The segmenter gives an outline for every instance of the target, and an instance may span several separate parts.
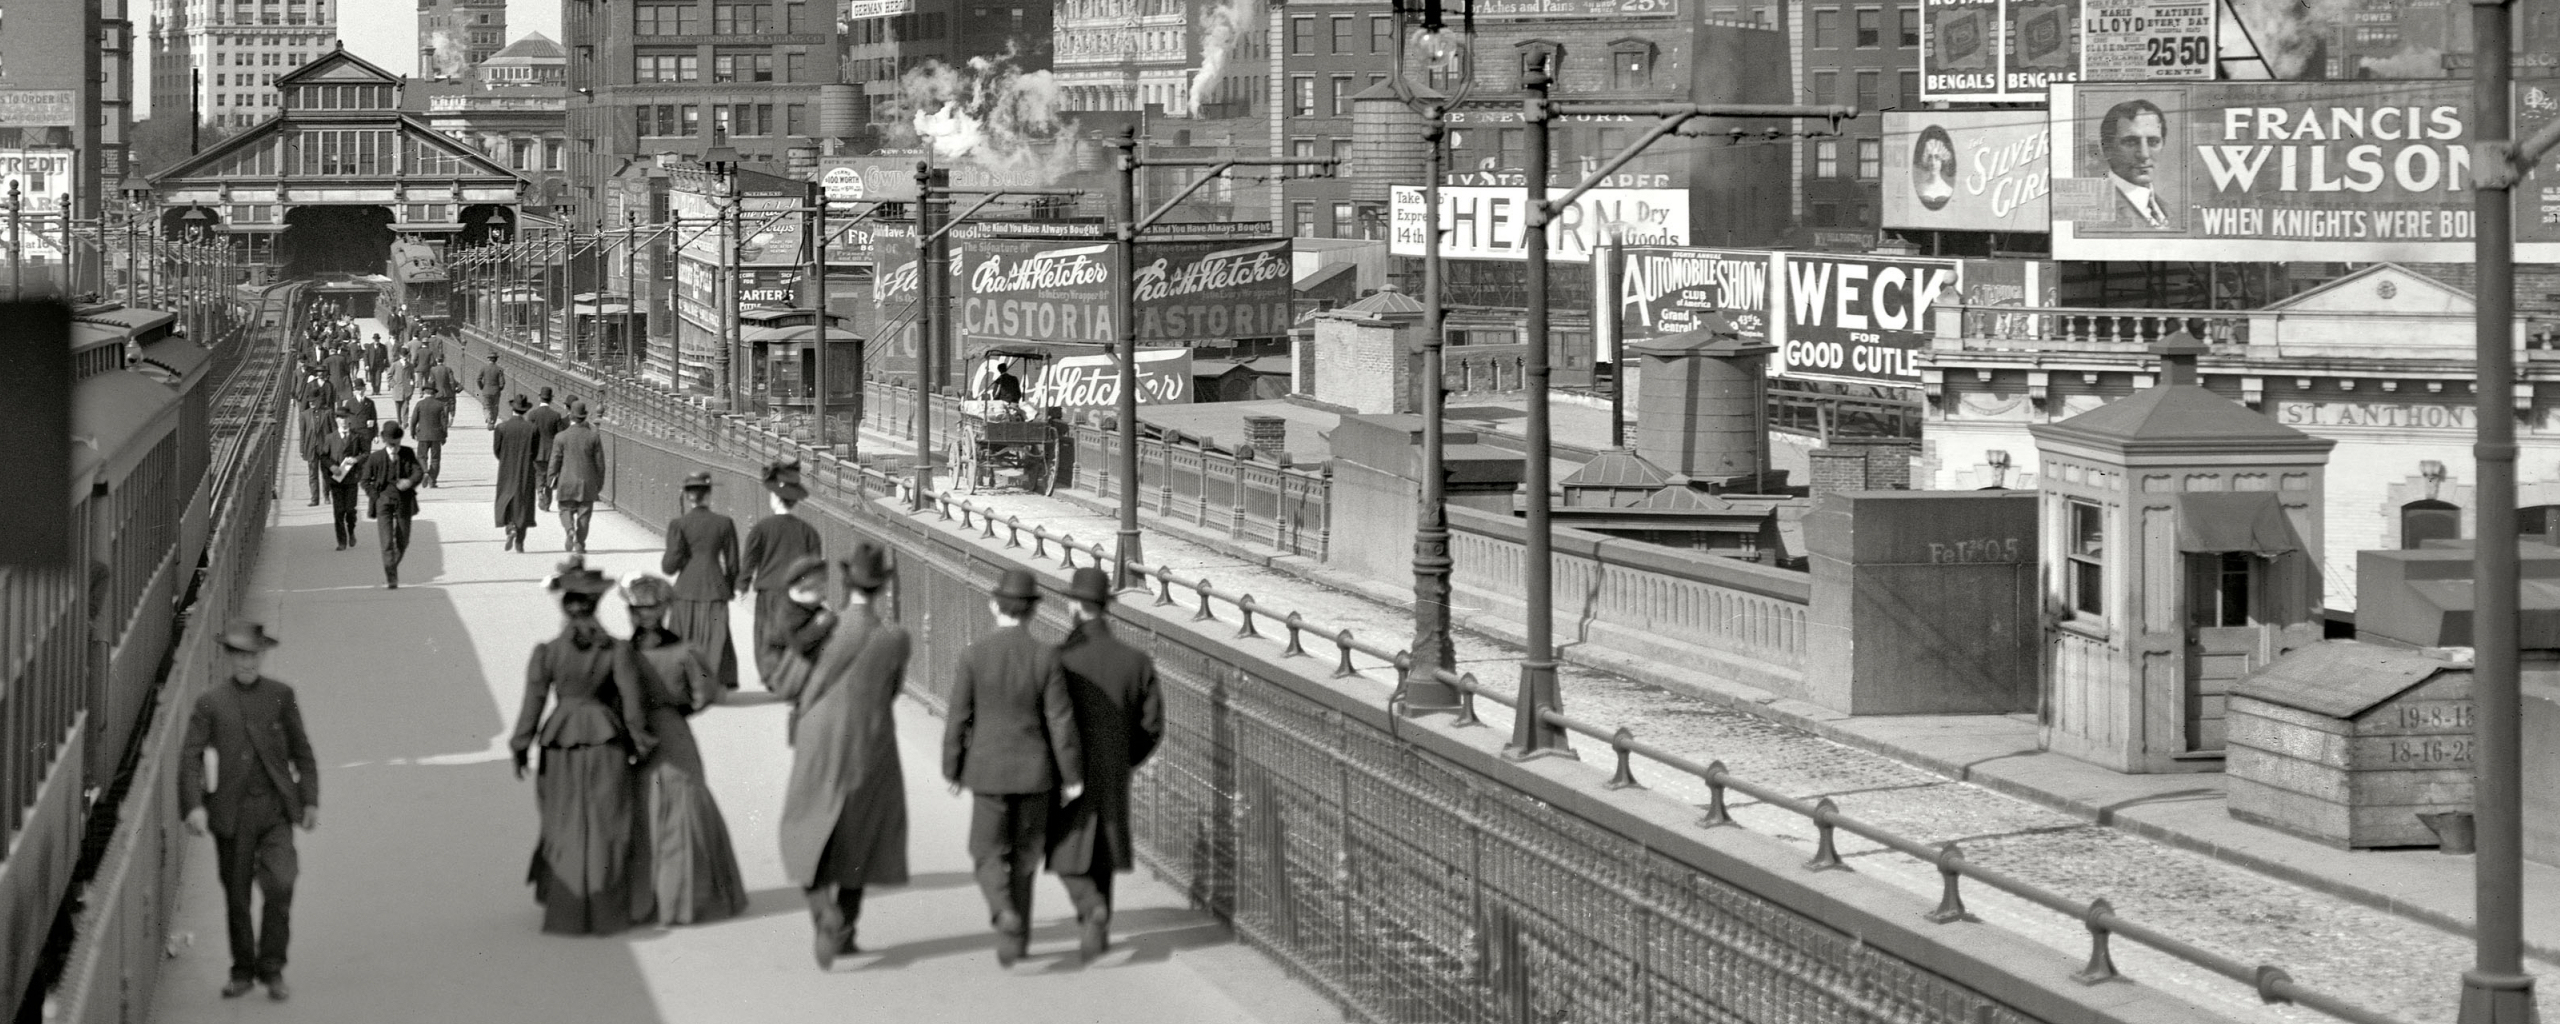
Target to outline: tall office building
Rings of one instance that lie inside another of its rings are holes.
[[[330,50],[337,38],[337,3],[330,0],[153,0],[152,44],[152,116],[167,117],[195,105],[203,123],[224,127],[247,127],[277,113],[279,100],[275,79]]]
[[[470,78],[471,72],[507,46],[506,0],[420,0],[417,14],[419,58],[416,77],[429,81],[455,81]]]

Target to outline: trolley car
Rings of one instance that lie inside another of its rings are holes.
[[[433,243],[404,240],[391,244],[385,275],[388,280],[386,295],[393,309],[384,322],[405,338],[416,332],[441,333],[449,328],[451,285],[441,246]]]

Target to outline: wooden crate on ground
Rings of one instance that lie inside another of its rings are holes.
[[[2433,652],[2334,639],[2290,652],[2253,674],[2230,694],[2226,764],[2229,812],[2233,817],[2349,848],[2435,846],[2437,836],[2419,819],[2420,814],[2471,810],[2474,747],[2471,664]]]

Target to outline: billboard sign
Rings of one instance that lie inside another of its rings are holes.
[[[2064,260],[2351,261],[2469,262],[2473,255],[2469,83],[2457,81],[2237,82],[2144,85],[2094,84],[2055,87],[2051,110],[2053,254]],[[2560,261],[2560,226],[2519,217],[2517,259],[2529,262]]]
[[[917,198],[916,168],[919,158],[903,156],[836,156],[819,158],[813,179],[823,187],[829,202],[910,202]]]
[[[1476,0],[1471,12],[1477,17],[1501,19],[1524,18],[1554,18],[1603,20],[1627,17],[1668,17],[1678,13],[1677,0]]]
[[[839,20],[847,24],[862,19],[889,17],[913,13],[916,7],[915,0],[841,0]]]
[[[1775,259],[1767,250],[1720,250],[1659,247],[1632,247],[1624,249],[1625,264],[1618,277],[1620,320],[1626,341],[1631,342],[1678,334],[1698,328],[1706,315],[1721,313],[1745,341],[1767,342]]]
[[[1152,344],[1188,344],[1286,336],[1294,317],[1291,244],[1286,238],[1256,242],[1197,241],[1140,243],[1132,286],[1140,342]]]
[[[958,335],[971,340],[1036,343],[1112,344],[1118,337],[1112,314],[1113,270],[1109,243],[989,238],[970,240],[954,247],[952,258],[960,270],[957,292]]]
[[[1792,379],[1914,388],[1921,383],[1915,354],[1926,347],[1934,333],[1930,311],[1939,300],[1955,301],[1962,293],[1963,263],[1950,259],[1784,253],[1777,255],[1778,313],[1781,331],[1775,375]]]
[[[2047,85],[2078,80],[2081,72],[2080,0],[1921,0],[1921,97],[1928,101],[2041,103]]]
[[[1592,252],[1616,237],[1627,245],[1687,245],[1690,241],[1689,192],[1685,189],[1618,189],[1594,188],[1559,213],[1548,229],[1548,256],[1555,262],[1590,263]],[[1442,186],[1441,193],[1442,254],[1447,258],[1526,261],[1526,250],[1522,247],[1528,204],[1526,187],[1474,186]],[[1429,228],[1424,211],[1424,190],[1418,186],[1393,187],[1391,253],[1403,256],[1423,256]],[[1560,196],[1570,189],[1550,186],[1550,196]]]
[[[2050,230],[2048,129],[2041,111],[1887,111],[1884,115],[1883,227],[1890,229],[2016,232],[2040,234]]]
[[[910,375],[915,374],[919,332],[917,317],[918,284],[920,269],[913,232],[893,225],[874,235],[872,299],[867,317],[856,317],[856,333],[874,339],[874,351],[880,354],[879,371]]]
[[[1034,406],[1077,410],[1116,407],[1120,384],[1119,359],[1110,353],[1065,356],[1036,366],[1024,382],[1025,402]],[[1137,352],[1138,404],[1184,404],[1194,401],[1193,357],[1187,349],[1150,349]],[[994,380],[999,359],[978,359],[972,363],[969,395],[984,394]]]
[[[91,49],[84,30],[84,4],[49,0],[6,4],[0,19],[0,128],[65,128],[77,124],[77,97],[85,54]]]
[[[2082,11],[2082,81],[2214,80],[2215,76],[2216,40],[2221,0],[2090,0]]]

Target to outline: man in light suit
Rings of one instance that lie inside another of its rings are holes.
[[[599,497],[605,470],[601,439],[588,422],[588,411],[582,403],[570,404],[565,428],[553,439],[544,480],[555,492],[567,552],[586,553],[586,541],[594,503]]]
[[[2100,121],[2099,142],[2109,167],[2108,184],[2114,194],[2118,224],[2133,230],[2170,228],[2166,208],[2155,191],[2157,158],[2166,145],[2166,119],[2160,108],[2148,100],[2134,99],[2113,106]]]
[[[298,867],[290,826],[316,829],[317,767],[292,687],[261,675],[263,653],[279,644],[255,622],[233,622],[219,638],[230,659],[230,681],[213,685],[198,698],[188,722],[179,763],[178,798],[186,828],[193,835],[213,834],[225,898],[232,966],[221,996],[234,999],[262,981],[277,1002],[290,997],[282,975],[290,936],[289,914]],[[204,754],[209,747],[218,759],[217,788],[204,789]],[[264,902],[254,927],[249,911],[253,884]]]
[[[975,794],[968,850],[998,938],[999,965],[1011,966],[1026,953],[1034,882],[1044,849],[1049,815],[1057,800],[1072,801],[1082,795],[1084,763],[1074,711],[1056,649],[1032,636],[1026,626],[1041,596],[1036,580],[1026,569],[1005,572],[990,598],[998,630],[969,647],[963,654],[948,704],[942,768],[955,796],[964,786]]]

